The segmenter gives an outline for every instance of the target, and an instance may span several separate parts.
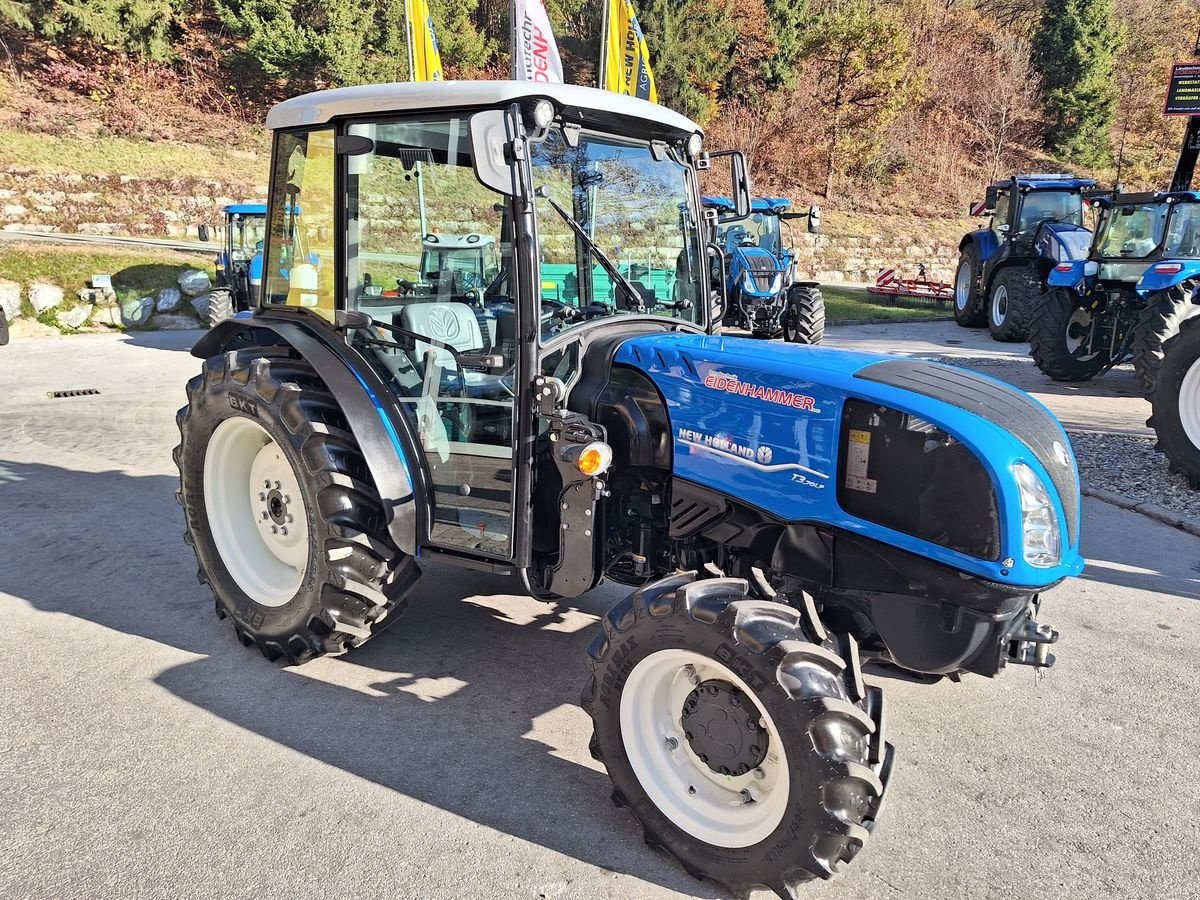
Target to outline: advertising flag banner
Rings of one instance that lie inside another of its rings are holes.
[[[513,33],[513,80],[549,83],[563,83],[564,79],[561,59],[545,7],[545,0],[514,0],[512,11]]]
[[[601,64],[601,87],[608,90],[648,100],[657,104],[657,93],[644,35],[630,0],[606,0],[605,28]]]
[[[444,79],[440,54],[429,7],[427,0],[405,0],[409,34],[411,77],[413,81],[440,81]]]

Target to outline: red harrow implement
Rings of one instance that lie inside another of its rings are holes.
[[[954,296],[953,286],[947,283],[931,281],[927,276],[925,265],[918,265],[918,273],[916,278],[908,279],[901,277],[896,268],[884,268],[879,271],[875,284],[867,289],[870,294],[892,298],[902,298],[923,301],[931,301],[920,305],[938,305],[952,301]]]

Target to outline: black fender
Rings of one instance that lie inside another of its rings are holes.
[[[287,345],[294,349],[310,364],[337,399],[374,480],[389,517],[387,525],[390,536],[402,553],[417,557],[418,525],[428,521],[427,492],[418,444],[409,424],[394,404],[385,402],[391,393],[372,368],[347,344],[343,336],[324,320],[307,311],[274,311],[245,318],[226,319],[195,343],[191,354],[203,360],[227,351],[266,345]]]

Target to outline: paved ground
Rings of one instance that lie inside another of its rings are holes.
[[[604,588],[575,605],[549,607],[513,595],[510,581],[431,568],[399,625],[357,654],[283,670],[238,645],[196,577],[173,495],[173,414],[196,361],[182,351],[194,334],[19,340],[0,351],[0,612],[6,633],[0,659],[0,898],[190,897],[595,898],[721,896],[643,846],[632,818],[608,804],[608,779],[587,754],[588,721],[576,704],[591,624],[621,592]],[[885,817],[869,847],[842,878],[807,889],[804,896],[832,900],[880,898],[1191,898],[1200,879],[1200,792],[1194,743],[1200,710],[1200,539],[1090,500],[1085,505],[1086,576],[1049,594],[1045,617],[1064,632],[1059,665],[1039,686],[1028,671],[926,687],[890,678],[890,734],[902,755]],[[47,390],[99,387],[100,396],[50,401]],[[831,335],[837,342],[876,338],[849,330]],[[893,341],[913,326],[888,326]]]

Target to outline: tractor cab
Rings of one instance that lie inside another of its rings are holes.
[[[1186,282],[1195,281],[1200,275],[1200,193],[1192,191],[1180,191],[1160,195],[1165,209],[1165,220],[1161,228],[1161,239],[1149,257],[1154,263],[1141,274],[1137,287],[1138,294],[1146,298],[1163,291],[1169,291]]]
[[[1064,174],[1014,175],[988,186],[985,201],[971,205],[971,215],[992,217],[989,224],[968,234],[960,241],[960,260],[955,281],[955,319],[963,327],[987,325],[994,339],[1005,341],[1025,340],[1034,305],[1045,288],[1046,275],[1058,263],[1086,257],[1092,234],[1085,224],[1085,194],[1095,187],[1096,181]]]

